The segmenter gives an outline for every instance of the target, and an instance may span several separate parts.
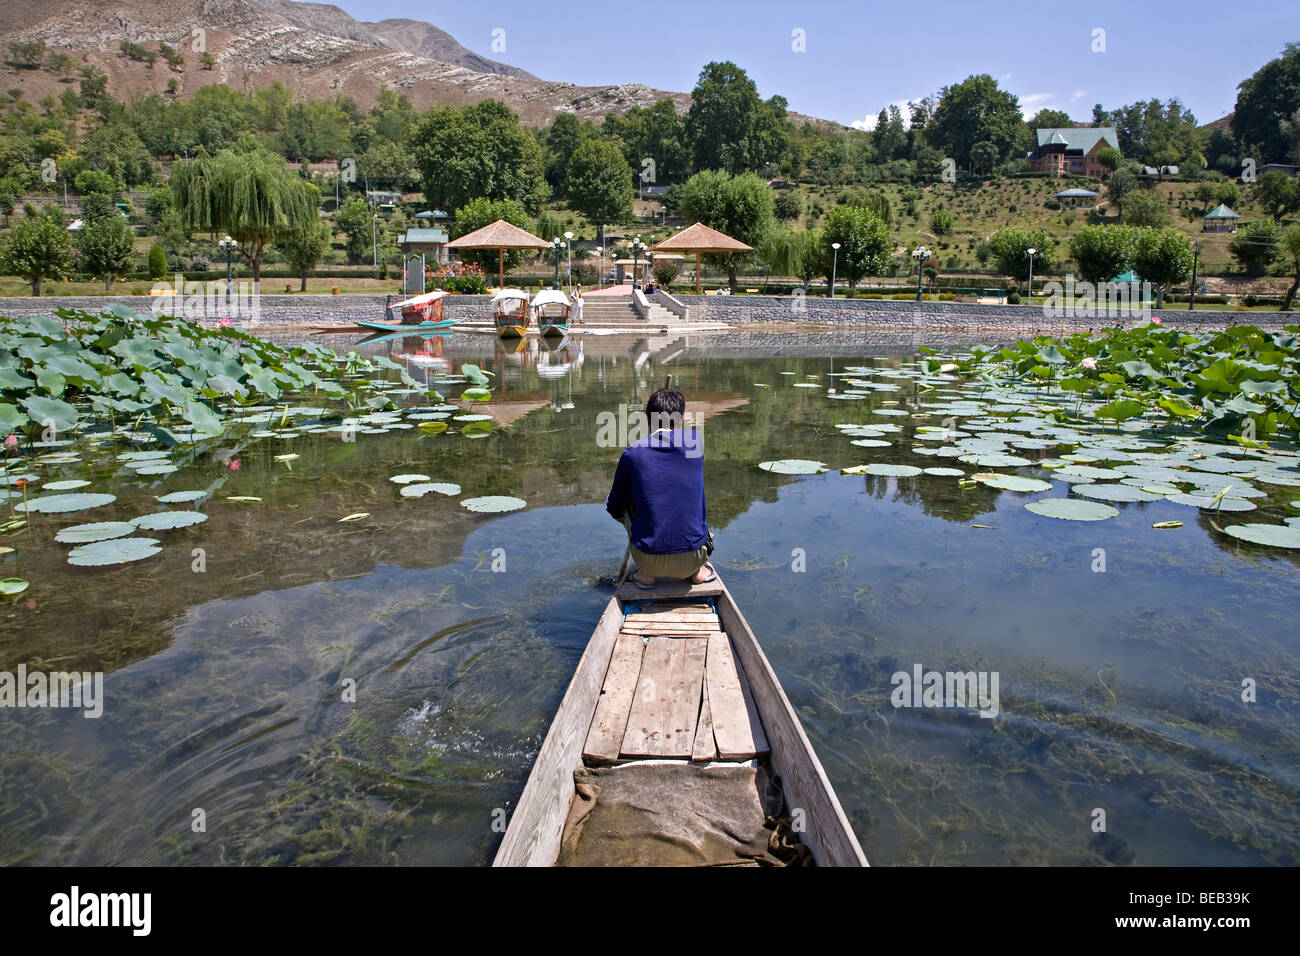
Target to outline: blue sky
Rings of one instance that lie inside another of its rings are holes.
[[[1074,119],[1087,120],[1095,102],[1111,108],[1144,99],[1179,97],[1202,124],[1232,110],[1238,83],[1300,36],[1300,18],[1293,1],[1212,3],[1202,0],[1071,3],[1034,2],[966,3],[932,0],[926,3],[780,2],[734,2],[571,4],[507,0],[479,3],[401,0],[340,0],[336,3],[360,21],[404,17],[433,23],[473,51],[523,68],[542,78],[590,85],[641,82],[663,89],[689,92],[705,62],[730,59],[748,71],[764,97],[781,92],[795,111],[842,122],[872,122],[882,106],[919,97],[975,73],[989,73],[1018,97],[1029,115],[1043,106],[1067,110]],[[493,52],[493,30],[504,30],[505,52]],[[792,50],[795,30],[803,30],[805,53]],[[1095,30],[1104,30],[1104,52],[1093,52]]]

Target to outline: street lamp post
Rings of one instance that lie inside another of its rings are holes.
[[[837,242],[833,242],[831,246],[833,250],[833,263],[832,274],[829,293],[829,298],[834,298],[836,278],[838,250],[842,245]]]
[[[595,250],[600,257],[600,272],[599,285],[602,289],[605,280],[604,257],[604,246],[598,246]]]
[[[1033,247],[1027,248],[1028,258],[1028,284],[1026,302],[1027,305],[1032,305],[1032,271],[1033,257],[1037,250]]]
[[[568,250],[566,275],[568,288],[570,296],[573,290],[572,275],[572,252],[571,250],[574,233],[567,231],[564,234],[566,242],[566,249]]]
[[[223,239],[219,241],[219,247],[225,251],[227,260],[227,296],[232,295],[232,252],[239,244],[227,234]]]
[[[1194,257],[1190,290],[1189,297],[1189,310],[1195,310],[1195,297],[1196,289],[1197,271],[1200,243],[1194,241]]]
[[[638,282],[639,274],[639,254],[648,247],[642,241],[639,235],[633,239],[630,245],[634,260],[633,277],[633,287],[634,291],[640,287]]]
[[[554,289],[559,290],[559,265],[561,252],[563,248],[563,241],[557,236],[552,241],[552,245],[555,258],[555,272]]]
[[[372,267],[377,268],[378,264],[377,259],[377,214],[372,214]]]
[[[922,302],[922,286],[924,262],[928,260],[931,256],[930,251],[923,245],[917,248],[913,253],[918,262],[918,281],[916,297],[917,302]]]

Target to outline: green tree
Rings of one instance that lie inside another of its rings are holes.
[[[684,178],[686,167],[686,153],[682,120],[672,99],[665,97],[648,108],[633,106],[623,114],[611,113],[606,115],[602,129],[606,137],[623,144],[624,154],[631,168],[639,174],[646,169],[644,162],[647,158],[654,163],[654,176],[649,185],[679,182]]]
[[[13,225],[7,245],[0,254],[0,267],[5,273],[19,276],[31,282],[33,296],[40,296],[44,279],[65,274],[70,266],[73,252],[71,240],[62,215],[57,206],[48,205],[40,215],[25,217]]]
[[[824,264],[834,264],[836,273],[849,281],[851,287],[866,276],[883,273],[892,248],[892,243],[888,228],[874,212],[864,207],[854,206],[837,206],[830,211],[821,231]],[[831,244],[837,242],[841,245],[837,256],[831,256]]]
[[[591,122],[582,122],[573,113],[559,112],[544,133],[545,150],[544,154],[546,179],[558,195],[567,195],[567,182],[572,159],[581,145],[596,134]]]
[[[1033,260],[1034,270],[1040,274],[1048,272],[1055,267],[1055,252],[1051,237],[1043,230],[1030,230],[1022,228],[1005,228],[995,232],[988,242],[999,272],[1017,280],[1029,278],[1030,248],[1035,249]]]
[[[609,223],[625,221],[631,218],[633,209],[632,173],[619,147],[596,136],[583,141],[572,154],[566,177],[569,205],[592,221]]]
[[[116,181],[113,176],[101,171],[87,169],[78,173],[74,179],[74,189],[83,196],[93,193],[112,194],[121,188],[121,184]]]
[[[167,264],[165,251],[160,244],[154,242],[149,249],[147,259],[148,272],[151,280],[159,280],[165,277],[167,272]]]
[[[680,268],[674,260],[654,260],[651,270],[656,285],[662,287],[667,290],[676,279]]]
[[[982,175],[987,175],[996,165],[1000,157],[997,145],[990,141],[986,140],[973,144],[970,151],[970,164],[975,171]]]
[[[1027,129],[1034,131],[1041,129],[1066,129],[1073,128],[1075,124],[1071,118],[1066,112],[1049,108],[1042,108],[1033,117],[1026,122]]]
[[[694,169],[719,169],[735,174],[759,169],[780,156],[788,144],[789,130],[784,98],[775,97],[765,102],[760,99],[756,86],[744,70],[730,62],[711,62],[702,69],[692,95],[692,104],[685,119],[684,134]]]
[[[956,221],[956,216],[941,203],[931,212],[930,223],[932,233],[937,236],[948,236],[952,231]]]
[[[756,248],[756,258],[764,270],[768,275],[785,276],[797,276],[802,266],[801,258],[803,249],[800,238],[802,234],[785,227],[773,227],[766,232]]]
[[[1213,197],[1216,203],[1221,203],[1233,208],[1239,206],[1241,202],[1241,192],[1238,186],[1232,182],[1225,182],[1218,185]]]
[[[1123,160],[1122,155],[1118,149],[1110,146],[1103,148],[1097,152],[1096,159],[1097,163],[1109,172],[1113,174],[1120,166]]]
[[[1020,142],[1024,125],[1017,97],[998,88],[997,82],[987,74],[969,76],[965,81],[943,89],[933,115],[925,128],[925,138],[928,143],[943,150],[961,166],[969,168],[971,164],[971,149],[978,142],[993,142],[999,156],[1009,155]]]
[[[1252,277],[1259,277],[1264,275],[1277,258],[1279,253],[1278,242],[1282,231],[1276,223],[1266,221],[1249,224],[1239,229],[1229,244],[1228,248],[1231,255],[1238,260],[1248,275]]]
[[[282,237],[276,241],[276,248],[283,254],[290,265],[297,273],[301,279],[300,291],[306,292],[308,274],[314,269],[329,248],[333,233],[327,223],[317,220],[302,231]]]
[[[372,243],[373,213],[371,207],[359,196],[353,195],[346,200],[335,215],[335,224],[345,237],[345,253],[350,261],[357,262],[371,258]]]
[[[451,237],[458,238],[499,220],[504,220],[522,229],[529,230],[532,224],[522,204],[508,199],[492,199],[479,196],[455,211]],[[498,265],[498,250],[479,251],[463,250],[460,255],[463,261],[477,264],[487,273],[495,275]],[[529,253],[521,250],[508,251],[504,253],[503,261],[505,270],[509,271],[521,265]]]
[[[1106,185],[1108,199],[1114,203],[1121,216],[1123,215],[1124,205],[1126,198],[1139,188],[1140,183],[1135,172],[1127,167],[1121,167],[1112,174]]]
[[[1300,43],[1290,42],[1285,45],[1281,56],[1267,63],[1240,84],[1231,123],[1232,134],[1261,165],[1267,162],[1293,162],[1287,137],[1281,122],[1290,118],[1300,106]]]
[[[795,273],[802,281],[805,287],[809,286],[815,278],[828,274],[827,259],[826,254],[829,250],[829,245],[824,242],[820,230],[812,229],[795,234],[798,242],[798,265]]]
[[[1259,177],[1253,188],[1254,199],[1261,205],[1274,222],[1280,222],[1285,215],[1300,208],[1300,180],[1287,175],[1282,172],[1274,170],[1265,173]]]
[[[421,172],[425,197],[434,208],[452,209],[461,207],[475,197],[516,200],[530,215],[535,215],[551,192],[545,181],[542,149],[534,137],[520,125],[517,115],[498,101],[486,100],[469,107],[434,107],[422,120],[412,135],[416,164]]]
[[[46,52],[46,48],[43,42],[38,40],[27,42],[10,42],[9,47],[11,57],[9,62],[19,69],[36,69],[40,67]]]
[[[1139,229],[1133,243],[1132,268],[1139,277],[1153,284],[1156,294],[1156,308],[1162,308],[1164,296],[1169,288],[1188,279],[1191,273],[1194,252],[1192,240],[1179,230],[1172,228],[1160,229],[1144,228]]]
[[[1286,293],[1279,311],[1286,312],[1290,310],[1295,296],[1300,286],[1300,224],[1292,224],[1283,231],[1280,238],[1279,245],[1284,255],[1289,259],[1293,280]]]
[[[1070,256],[1076,263],[1081,279],[1093,283],[1107,282],[1126,271],[1130,266],[1135,233],[1132,228],[1125,226],[1106,226],[1094,225],[1084,227],[1070,239]]]
[[[1132,192],[1126,197],[1123,212],[1123,219],[1127,224],[1137,227],[1163,228],[1172,223],[1173,218],[1169,205],[1162,194],[1152,189],[1140,189]]]
[[[112,214],[101,215],[88,222],[78,233],[74,244],[81,269],[91,275],[104,281],[106,293],[110,291],[115,277],[131,270],[136,261],[133,235],[125,217],[115,210]]]
[[[677,202],[680,213],[688,220],[698,221],[751,246],[757,247],[773,223],[774,198],[771,188],[760,178],[752,173],[731,177],[724,172],[706,170],[691,177],[678,191]],[[708,257],[710,262],[727,271],[731,290],[735,292],[737,268],[749,257],[745,254],[729,254]]]
[[[318,217],[319,190],[286,165],[282,158],[260,150],[239,154],[226,150],[216,155],[181,161],[174,166],[171,179],[174,206],[186,230],[228,234],[239,242],[238,253],[248,262],[255,287],[260,281],[261,262],[266,246],[307,230]]]
[[[91,193],[83,197],[81,203],[81,216],[85,223],[90,223],[106,216],[113,216],[121,218],[122,214],[115,204],[111,195],[102,193]]]
[[[774,200],[774,214],[776,218],[786,221],[795,220],[801,216],[803,209],[803,201],[797,192],[788,189],[777,194]]]

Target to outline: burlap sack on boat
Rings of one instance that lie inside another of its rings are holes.
[[[557,866],[662,866],[811,865],[811,857],[780,817],[783,803],[781,791],[762,766],[635,763],[622,766],[580,769],[574,773],[576,791],[564,829]]]

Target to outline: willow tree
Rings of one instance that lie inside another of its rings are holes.
[[[186,231],[210,232],[219,235],[228,235],[238,242],[238,251],[248,264],[255,284],[260,282],[261,261],[267,245],[308,234],[318,221],[319,190],[289,167],[282,158],[261,150],[244,153],[224,150],[214,155],[178,162],[171,175],[173,205]]]

